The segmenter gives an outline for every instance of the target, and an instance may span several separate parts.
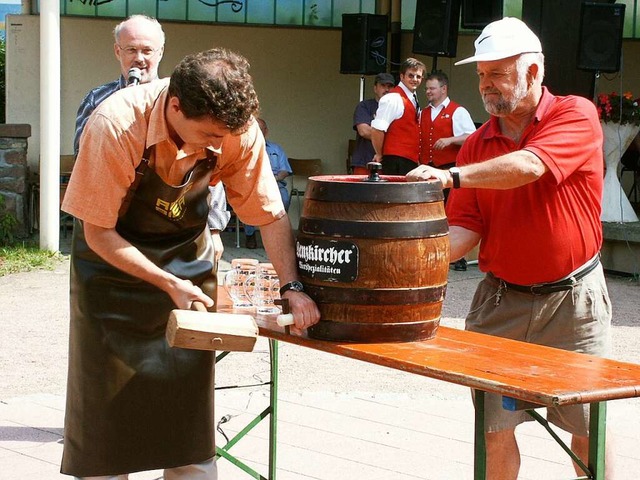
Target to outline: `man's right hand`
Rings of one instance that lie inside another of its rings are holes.
[[[177,308],[182,309],[191,309],[193,302],[198,301],[203,303],[206,307],[210,307],[214,305],[214,301],[201,290],[201,288],[195,285],[191,281],[180,279],[176,277],[174,281],[170,283],[170,287],[166,289],[166,291],[172,299]]]
[[[406,181],[424,181],[434,179],[440,180],[444,188],[450,188],[452,183],[450,173],[446,170],[442,170],[427,166],[428,165],[420,165],[406,174]]]

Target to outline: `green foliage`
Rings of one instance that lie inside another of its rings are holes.
[[[0,247],[0,276],[13,273],[42,269],[52,270],[64,257],[58,252],[53,252],[41,250],[35,245],[22,244],[18,245]]]
[[[14,215],[6,211],[5,206],[5,198],[0,194],[0,245],[8,245],[14,241],[14,235],[18,221]]]
[[[41,250],[32,242],[15,242],[14,235],[18,223],[14,215],[6,211],[5,206],[5,198],[0,194],[0,277],[7,274],[40,269],[46,269],[51,270],[65,257],[58,252],[53,252]]]

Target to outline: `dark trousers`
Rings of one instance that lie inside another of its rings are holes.
[[[410,171],[417,167],[419,165],[417,163],[407,158],[393,155],[384,155],[382,161],[382,174],[387,175],[406,175]]]

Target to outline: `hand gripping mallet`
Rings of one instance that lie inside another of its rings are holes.
[[[294,318],[290,310],[289,299],[275,299],[274,303],[282,306],[282,313],[277,316],[276,323],[280,326],[285,328],[285,333],[290,335],[290,325],[294,325]]]

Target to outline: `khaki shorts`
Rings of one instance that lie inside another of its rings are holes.
[[[578,282],[571,290],[542,295],[536,295],[510,290],[503,291],[497,303],[500,282],[489,273],[478,285],[466,322],[467,330],[573,351],[606,357],[610,352],[611,336],[611,307],[602,266],[598,266]],[[486,393],[485,398],[485,431],[492,432],[513,429],[519,424],[533,419],[524,411],[514,412],[502,409],[502,395]],[[547,409],[547,420],[570,433],[582,436],[588,436],[589,404]]]

